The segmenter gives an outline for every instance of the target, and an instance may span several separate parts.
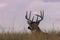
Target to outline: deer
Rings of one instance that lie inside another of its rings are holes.
[[[31,12],[30,10],[29,17],[28,16],[28,11],[26,11],[26,16],[25,17],[29,26],[28,27],[29,30],[31,30],[31,32],[42,32],[39,27],[39,23],[43,20],[44,16],[44,11],[40,11],[40,14],[42,15],[38,15],[36,14],[37,19],[36,17],[36,21],[34,21],[34,15],[31,21]],[[38,18],[38,17],[40,17],[39,21]]]
[[[32,33],[37,33],[41,35],[40,32],[41,33],[42,33],[44,37],[43,38],[43,40],[46,39],[44,40],[48,40],[49,37],[52,37],[53,34],[46,33],[41,31],[40,27],[39,29],[39,24],[44,18],[44,11],[40,11],[40,15],[36,14],[37,18],[36,17],[36,21],[34,21],[34,15],[31,21],[31,12],[30,10],[29,17],[28,16],[28,11],[26,11],[26,16],[25,17],[29,26],[28,27],[29,31],[30,29]],[[59,36],[55,34],[55,36],[59,37],[58,38],[59,40],[60,37]],[[37,37],[40,35],[36,36],[38,34],[35,34],[36,38]],[[38,17],[40,17],[39,21],[38,18]],[[42,37],[42,36],[41,36],[41,37]]]

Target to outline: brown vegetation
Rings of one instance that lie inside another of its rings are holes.
[[[7,33],[8,34],[2,33],[4,34],[0,34],[0,40],[60,40],[60,37],[58,36],[54,33],[50,34],[38,33],[27,34],[26,32],[26,34],[22,33],[24,34],[18,33],[19,34],[15,33],[9,33],[11,34]]]

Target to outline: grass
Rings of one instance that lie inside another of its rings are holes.
[[[60,37],[58,36],[54,33],[49,34],[41,33],[35,33],[29,34],[25,33],[27,34],[23,33],[22,34],[20,33],[0,33],[0,40],[60,40]]]

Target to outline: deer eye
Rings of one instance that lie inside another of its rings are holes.
[[[27,28],[31,30],[31,27],[29,27]]]
[[[28,29],[31,29],[29,26]]]
[[[32,27],[28,27],[28,29],[32,30]]]

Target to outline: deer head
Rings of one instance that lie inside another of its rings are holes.
[[[42,15],[38,15],[36,14],[37,17],[35,22],[34,19],[34,15],[31,21],[31,12],[30,10],[29,17],[27,15],[28,15],[28,11],[26,11],[26,15],[25,17],[27,20],[28,25],[29,25],[28,29],[30,29],[32,31],[41,31],[38,26],[41,21],[43,20],[44,16],[44,11],[40,11],[40,14]],[[39,21],[38,18],[38,17],[40,17]]]

